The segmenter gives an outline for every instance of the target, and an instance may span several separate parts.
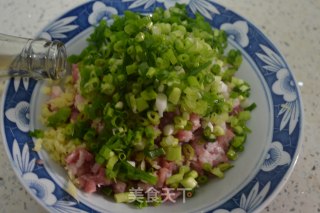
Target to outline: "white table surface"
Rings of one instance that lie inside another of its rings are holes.
[[[320,108],[320,92],[319,88],[320,66],[320,0],[308,0],[304,1],[298,0],[257,0],[253,1],[245,0],[217,0],[217,2],[235,11],[249,20],[264,32],[285,57],[293,72],[298,82],[303,83],[301,90],[304,107],[304,135],[302,139],[303,144],[300,156],[293,172],[286,184],[277,196],[262,212],[300,212],[309,213],[320,212],[320,116],[318,112]],[[46,0],[0,0],[0,33],[3,33],[27,37],[33,37],[52,20],[75,6],[87,1],[84,0],[56,0],[52,1]],[[19,182],[10,166],[9,161],[2,142],[0,142],[0,213],[7,213],[45,212],[41,206],[36,203]],[[0,88],[0,95],[3,93]],[[3,80],[0,80],[1,85]]]

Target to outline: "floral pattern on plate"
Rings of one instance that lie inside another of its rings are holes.
[[[16,123],[17,126],[19,130],[20,130],[23,132],[28,132],[29,130],[29,103],[24,101],[21,101],[13,108],[8,109],[5,113],[6,117],[12,122]]]
[[[21,151],[19,146],[17,140],[14,140],[12,150],[13,159],[14,163],[18,166],[18,171],[20,174],[22,179],[31,193],[35,195],[44,205],[56,212],[66,213],[70,213],[81,212],[79,209],[72,207],[78,203],[75,202],[61,200],[58,200],[54,192],[56,187],[54,183],[50,179],[44,178],[40,178],[35,172],[36,162],[36,158],[32,158],[30,155],[29,145],[25,143]]]
[[[212,4],[213,0],[121,0],[124,2],[134,2],[127,8],[132,9],[143,6],[146,9],[157,3],[161,3],[163,4],[165,8],[169,8],[173,6],[177,3],[182,4],[188,4],[191,10],[194,14],[198,12],[208,19],[212,20],[214,14],[220,14],[220,13],[216,7]]]
[[[265,53],[255,53],[266,65],[263,66],[264,69],[271,72],[275,72],[277,80],[272,84],[272,91],[277,95],[282,96],[285,102],[281,104],[281,109],[278,114],[278,116],[283,116],[280,124],[280,130],[283,130],[289,124],[289,135],[293,132],[296,127],[300,117],[300,103],[298,98],[298,94],[297,87],[293,78],[289,71],[289,70],[286,64],[280,56],[268,47],[264,45],[259,45],[264,52]]]
[[[235,208],[231,210],[221,209],[216,210],[212,213],[242,213],[251,212],[259,206],[266,196],[269,191],[270,187],[270,182],[268,182],[259,192],[259,182],[257,182],[251,190],[249,194],[247,196],[244,194],[241,195],[240,204],[239,202],[238,208]]]
[[[88,21],[91,25],[95,25],[99,23],[102,19],[106,19],[107,20],[111,19],[112,15],[116,15],[118,13],[116,9],[115,8],[106,6],[104,3],[100,2],[95,2],[93,5],[92,10],[94,11],[89,15],[88,20]]]
[[[248,30],[249,30],[247,22],[243,21],[237,21],[233,23],[226,23],[221,25],[220,29],[225,31],[228,34],[229,38],[233,39],[236,42],[243,48],[248,46],[249,42],[248,34]]]
[[[284,151],[281,143],[277,141],[276,141],[272,143],[267,153],[266,159],[265,160],[263,164],[261,169],[266,172],[269,172],[276,168],[278,166],[289,164],[291,162],[291,158],[288,152]]]
[[[71,16],[59,20],[50,25],[43,30],[39,37],[44,38],[50,40],[67,38],[67,36],[65,33],[72,31],[79,27],[79,25],[69,24],[72,23],[76,18],[77,20],[77,16]]]

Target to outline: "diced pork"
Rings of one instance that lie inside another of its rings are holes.
[[[177,113],[175,112],[164,112],[163,116],[160,120],[159,129],[162,130],[166,125],[174,123],[174,117],[175,117]]]
[[[79,167],[86,161],[92,161],[93,159],[93,155],[84,148],[78,148],[68,155],[65,160],[67,164],[76,164],[78,168]]]
[[[83,190],[88,193],[92,193],[96,191],[97,190],[97,186],[95,182],[96,181],[94,181],[90,179],[86,179],[85,183],[83,187]]]
[[[105,177],[105,169],[94,161],[93,155],[84,148],[78,148],[68,155],[65,160],[67,169],[71,174],[75,176],[76,180],[78,183],[80,188],[84,190],[85,192],[90,193],[97,191],[97,187],[111,185],[112,181]]]
[[[228,158],[227,158],[224,150],[217,141],[213,143],[210,142],[205,145],[205,148],[202,154],[198,158],[201,163],[208,163],[213,166],[215,166],[219,164],[220,163],[229,161],[228,160]]]
[[[161,188],[165,185],[166,179],[172,175],[172,171],[171,171],[167,168],[160,168],[157,172],[158,180],[156,186],[156,188]]]
[[[193,112],[190,116],[190,120],[192,123],[192,131],[195,131],[201,127],[201,125],[200,116],[194,113]]]
[[[52,85],[51,92],[51,99],[57,98],[57,97],[61,96],[61,95],[63,92],[62,88],[59,86],[55,86],[57,85],[53,86]]]
[[[225,135],[221,136],[219,136],[218,135],[217,140],[220,145],[224,150],[225,151],[227,151],[229,147],[231,141],[234,137],[235,136],[231,129],[230,128],[226,128]]]
[[[193,132],[188,130],[179,130],[181,131],[177,132],[176,136],[179,140],[181,142],[188,142],[192,140],[193,138]]]
[[[73,64],[72,67],[72,77],[74,82],[77,82],[79,78],[79,69],[77,64]]]
[[[204,144],[200,144],[192,141],[192,145],[195,151],[196,155],[196,160],[192,162],[192,167],[198,171],[201,170],[202,165],[205,163],[209,163],[210,165],[215,166],[219,164],[220,163],[229,161],[224,150],[222,146],[217,142],[208,142]]]
[[[162,168],[166,168],[172,173],[173,173],[178,170],[178,167],[176,163],[174,162],[168,161],[163,158],[160,160],[160,167]]]
[[[79,111],[75,109],[73,109],[71,113],[70,120],[71,122],[75,122],[77,119],[79,115]]]
[[[121,181],[117,181],[117,182],[112,184],[113,192],[116,193],[122,193],[126,191],[126,183],[125,183]]]
[[[151,188],[152,187],[154,186],[152,185],[147,183],[141,182],[140,182],[137,184],[138,188],[139,188],[143,190],[145,192]]]
[[[79,110],[80,112],[81,108],[85,102],[86,101],[85,98],[80,95],[81,94],[76,94],[74,100],[74,107],[78,110]]]

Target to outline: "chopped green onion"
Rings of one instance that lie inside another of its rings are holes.
[[[166,125],[163,129],[163,134],[166,136],[172,135],[174,132],[174,126],[171,124]]]
[[[109,196],[113,193],[113,190],[109,187],[101,187],[99,191],[101,191],[104,195]]]
[[[156,99],[157,95],[157,93],[151,88],[147,88],[147,89],[141,92],[141,97],[145,100],[147,101]]]
[[[193,148],[190,144],[184,144],[183,143],[182,148],[183,155],[186,159],[191,160],[194,158],[195,152]]]
[[[123,153],[119,153],[118,155],[118,159],[122,161],[125,160],[126,160],[127,156]]]
[[[188,84],[192,87],[199,88],[200,86],[200,85],[196,77],[194,76],[188,76],[187,80]]]
[[[234,149],[230,148],[229,149],[227,152],[227,157],[231,160],[236,160],[238,156],[238,155],[235,151]]]
[[[122,161],[121,164],[123,170],[123,174],[124,174],[126,178],[133,180],[141,180],[154,185],[157,183],[157,177],[147,172],[141,170],[132,166],[132,165],[125,161]]]
[[[174,87],[169,95],[168,99],[172,104],[177,105],[180,99],[181,93],[181,89],[177,87]]]
[[[204,184],[208,182],[208,177],[204,175],[202,175],[197,178],[196,179],[199,184]]]
[[[145,34],[143,32],[139,32],[136,36],[135,39],[137,42],[141,42],[144,41],[145,37]]]
[[[144,197],[138,197],[133,203],[136,207],[140,209],[148,206],[148,202],[150,201],[146,201],[148,200]]]
[[[142,136],[142,132],[138,131],[136,131],[132,143],[136,150],[143,150],[145,148],[146,144],[145,145],[145,140]]]
[[[210,172],[212,168],[212,167],[210,163],[203,163],[202,167],[203,169],[204,170],[208,172]]]
[[[172,49],[170,49],[165,53],[164,54],[164,58],[170,61],[171,63],[171,64],[175,65],[177,63],[177,59]]]
[[[96,131],[93,129],[89,129],[85,134],[83,138],[85,141],[90,141],[94,140],[96,135]]]
[[[162,198],[160,195],[156,197],[153,197],[152,200],[151,205],[156,207],[157,206],[161,205],[163,203]]]
[[[113,156],[109,158],[107,163],[106,168],[108,170],[112,170],[115,165],[117,162],[119,158],[115,155],[113,155]]]
[[[105,162],[105,158],[99,154],[96,154],[95,158],[95,162],[101,165]]]
[[[240,134],[242,134],[244,130],[243,129],[241,126],[236,126],[234,127],[233,128],[234,132],[239,135]]]
[[[239,120],[244,121],[248,121],[251,117],[251,115],[249,111],[241,111],[240,113],[239,111],[238,118]]]
[[[134,96],[134,94],[130,93],[128,94],[127,95],[127,99],[129,103],[129,105],[134,113],[136,113],[137,109],[136,104],[136,100]]]
[[[190,171],[190,167],[188,166],[181,166],[179,169],[179,173],[182,174],[184,174]]]
[[[152,159],[166,154],[165,150],[162,148],[157,148],[159,149],[152,150],[145,152],[147,154],[145,154],[146,156],[151,158]]]
[[[187,124],[188,121],[182,117],[180,116],[175,116],[174,119],[175,128],[180,129],[184,129],[184,128]]]
[[[182,185],[186,188],[188,188],[192,189],[196,187],[198,183],[197,182],[193,177],[188,177],[184,179],[180,182],[181,184]]]
[[[194,170],[189,171],[188,173],[186,173],[185,177],[191,177],[195,179],[198,178],[198,172]]]
[[[146,75],[148,78],[152,78],[156,73],[157,72],[155,68],[154,67],[150,67],[147,72]]]
[[[224,174],[219,167],[215,167],[211,169],[211,173],[218,177],[219,178],[223,178],[224,176]]]
[[[44,131],[37,129],[33,130],[35,131],[30,131],[29,134],[29,136],[37,138],[43,138],[44,136]]]
[[[170,146],[166,147],[166,159],[170,161],[181,161],[182,159],[182,153],[181,146]]]
[[[163,117],[163,112],[166,110],[167,106],[167,96],[165,94],[159,93],[156,98],[155,106],[158,112],[160,117]]]
[[[231,145],[236,148],[240,147],[245,141],[245,137],[243,136],[235,136],[232,140]]]
[[[157,137],[158,135],[155,128],[152,126],[147,126],[144,131],[145,132],[145,136],[149,139],[153,139]]]
[[[171,176],[166,179],[166,184],[169,185],[176,183],[178,183],[183,180],[183,174],[177,173],[179,174],[175,174]]]
[[[164,147],[174,146],[178,145],[179,141],[178,139],[171,135],[165,137],[163,137],[160,143],[161,146]]]
[[[123,107],[123,103],[124,102],[120,101],[116,103],[115,108],[118,109],[122,109]]]
[[[122,192],[124,193],[120,193],[114,194],[115,201],[118,203],[128,203],[132,202],[136,200],[136,197],[134,193],[132,192]]]
[[[104,146],[100,149],[99,154],[107,160],[111,157],[114,156],[114,152],[106,146]]]
[[[185,63],[189,61],[189,55],[185,54],[180,54],[178,57],[178,61],[184,63]],[[179,46],[178,49],[182,49],[182,46],[181,47]],[[175,44],[177,45],[184,45],[182,44]]]
[[[146,101],[145,100],[145,99],[141,97],[142,98],[137,98],[135,102],[136,102],[137,111],[140,112],[141,112],[149,108],[148,102]]]
[[[64,107],[59,109],[58,110],[55,114],[54,114],[48,117],[47,125],[50,127],[57,127],[57,126],[67,122],[71,113],[71,109],[68,107]]]
[[[157,125],[160,123],[160,118],[158,114],[159,113],[157,113],[153,111],[148,111],[147,113],[147,117],[152,124]]]
[[[216,125],[217,126],[214,126],[213,130],[213,134],[216,136],[221,136],[225,134],[225,130],[220,126]]]
[[[211,141],[209,142],[214,142],[216,139],[216,135],[212,132],[210,127],[206,127],[204,130],[203,134],[206,140]]]
[[[105,76],[104,75],[101,86],[101,91],[106,94],[109,95],[113,94],[115,90],[115,86],[113,84],[113,78],[111,74],[109,74]]]
[[[256,103],[252,103],[252,104],[245,108],[243,109],[246,111],[252,111],[257,107]]]
[[[228,170],[233,167],[233,165],[229,163],[220,163],[218,166],[219,169],[223,172]]]

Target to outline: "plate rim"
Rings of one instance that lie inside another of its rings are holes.
[[[283,188],[292,174],[299,158],[302,148],[302,140],[304,132],[303,130],[304,122],[304,115],[302,98],[300,89],[297,83],[296,85],[297,98],[300,109],[299,124],[296,128],[299,128],[299,136],[297,139],[297,146],[295,146],[295,151],[291,162],[283,177],[271,193],[254,211],[260,211],[266,207],[279,193]],[[290,75],[295,83],[298,82],[293,74],[292,69],[287,62],[285,58],[279,50],[278,46],[273,43],[270,38],[265,35],[257,26],[243,16],[231,9],[230,9],[219,3],[213,2],[212,5],[217,5],[223,8],[228,10],[234,14],[241,18],[251,25],[261,35],[262,35],[267,42],[267,44],[272,46],[272,48],[276,50],[278,55],[282,58],[285,63]],[[4,115],[0,122],[1,122],[1,126],[2,138],[8,158],[12,160],[12,155],[10,154],[10,150],[8,146],[7,139],[4,129],[4,120],[5,114],[4,110],[5,100],[7,96],[9,85],[12,80],[12,78],[9,82],[7,79],[5,86],[3,90],[3,94],[1,100],[1,105],[0,109],[2,114]],[[35,195],[29,187],[27,187],[13,161],[10,161],[11,166],[13,169],[20,182],[28,192],[44,209],[49,210],[45,204]],[[77,8],[80,8],[91,3],[91,2],[86,2],[76,6],[69,10],[64,12],[56,18],[49,22],[46,26],[60,19],[73,11]],[[98,2],[104,2],[109,0],[103,0],[101,1],[95,1]],[[274,118],[271,120],[274,121]]]

